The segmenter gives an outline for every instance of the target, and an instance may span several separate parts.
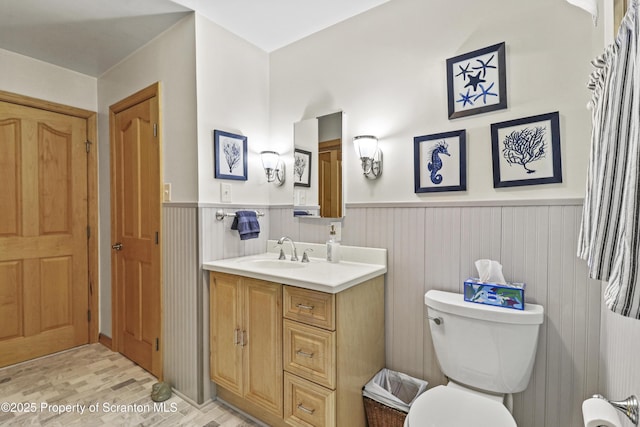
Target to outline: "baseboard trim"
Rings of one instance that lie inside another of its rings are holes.
[[[100,333],[98,338],[98,342],[108,348],[113,351],[112,344],[112,338],[102,334],[103,333]]]

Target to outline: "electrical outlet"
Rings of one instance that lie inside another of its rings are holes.
[[[163,202],[170,202],[171,200],[171,183],[164,183],[163,188]]]
[[[299,204],[302,206],[306,205],[306,191],[300,191]]]
[[[227,183],[221,183],[221,202],[224,203],[231,203],[232,201],[231,188],[231,184]]]
[[[331,221],[330,226],[334,226],[334,229],[336,233],[336,237],[334,238],[338,241],[341,241],[341,222],[332,222]]]

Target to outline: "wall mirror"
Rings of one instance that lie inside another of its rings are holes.
[[[294,123],[294,162],[293,167],[294,203],[294,216],[301,216],[313,218],[340,218],[344,216],[344,188],[342,163],[344,112],[338,112],[304,120]]]

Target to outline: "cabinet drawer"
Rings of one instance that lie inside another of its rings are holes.
[[[330,390],[285,372],[284,381],[285,394],[284,411],[284,419],[287,424],[294,426],[335,427],[335,391]]]
[[[288,286],[284,286],[284,302],[283,307],[284,313],[284,317],[290,319],[331,330],[335,330],[335,313],[334,309],[335,303],[335,295],[317,291],[310,290]]]
[[[288,320],[284,320],[284,369],[299,376],[327,387],[335,389],[335,332],[328,331]]]

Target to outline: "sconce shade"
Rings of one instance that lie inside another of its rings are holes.
[[[261,154],[262,163],[265,170],[269,169],[270,170],[276,170],[279,160],[279,153],[272,151],[262,151]]]
[[[382,153],[378,146],[378,140],[375,136],[369,135],[362,135],[360,136],[355,136],[353,141],[357,154],[360,158],[364,176],[369,179],[376,179],[380,177],[382,172]]]
[[[366,158],[373,159],[378,148],[378,141],[376,137],[371,135],[362,135],[354,137],[354,141],[355,148],[357,153],[360,158]]]
[[[284,163],[280,159],[279,153],[272,151],[261,151],[261,158],[262,162],[267,178],[267,182],[274,182],[279,186],[283,185],[285,178],[285,167]]]

